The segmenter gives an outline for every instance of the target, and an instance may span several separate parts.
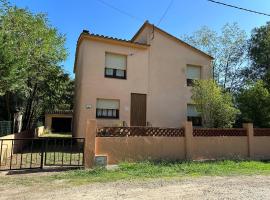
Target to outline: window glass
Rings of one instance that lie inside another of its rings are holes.
[[[124,70],[116,70],[116,76],[120,77],[124,77],[125,75]]]
[[[197,117],[201,115],[198,113],[194,104],[188,104],[187,107],[187,116],[193,117]]]
[[[114,76],[113,75],[113,69],[110,68],[106,68],[106,75]]]

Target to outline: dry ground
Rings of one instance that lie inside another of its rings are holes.
[[[49,200],[53,199],[58,200],[63,199],[67,200],[76,199],[80,200],[93,199],[97,200],[98,199],[270,199],[270,176],[264,175],[252,175],[250,176],[210,176],[170,179],[163,179],[139,180],[127,181],[127,180],[105,183],[94,183],[83,185],[71,185],[65,180],[51,180],[49,183],[43,184],[43,182],[32,184],[11,184],[4,184],[2,180],[0,183],[0,200],[10,200],[14,199],[18,200],[23,199],[32,200],[36,199]],[[39,179],[39,176],[47,176],[47,173],[17,175],[5,175],[1,172],[0,179],[5,180],[6,176],[12,177],[13,180],[18,176],[28,178],[32,176]]]

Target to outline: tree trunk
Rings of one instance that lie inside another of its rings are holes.
[[[23,130],[28,130],[30,129],[31,121],[31,115],[33,107],[32,107],[34,99],[35,99],[37,88],[37,83],[35,83],[32,94],[30,96],[28,100],[27,99],[27,104],[24,116],[23,125]]]
[[[6,113],[6,117],[5,118],[9,121],[11,121],[11,117],[10,104],[10,94],[8,91],[5,95],[5,101]]]

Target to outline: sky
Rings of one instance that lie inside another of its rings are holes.
[[[66,45],[69,55],[66,61],[62,65],[65,71],[74,77],[73,70],[76,47],[76,43],[79,36],[83,29],[89,30],[92,33],[101,34],[130,40],[146,19],[156,25],[162,17],[171,0],[10,0],[11,3],[19,7],[27,8],[34,13],[46,13],[51,24],[58,29],[60,33],[65,34],[67,39]],[[224,24],[229,23],[237,22],[241,28],[249,33],[255,27],[263,25],[268,21],[270,21],[270,17],[251,13],[223,6],[209,2],[206,0],[173,0],[169,10],[162,20],[159,26],[161,28],[177,37],[186,34],[191,34],[202,26],[206,25],[215,31],[219,32]],[[218,0],[218,1],[270,14],[270,0]],[[118,9],[124,11],[129,14],[126,15],[110,7],[105,5],[101,1],[111,5]]]

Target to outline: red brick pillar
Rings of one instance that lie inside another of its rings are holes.
[[[87,120],[86,125],[85,139],[84,152],[84,162],[85,168],[91,168],[94,166],[95,154],[95,140],[96,136],[97,124],[96,120]]]

